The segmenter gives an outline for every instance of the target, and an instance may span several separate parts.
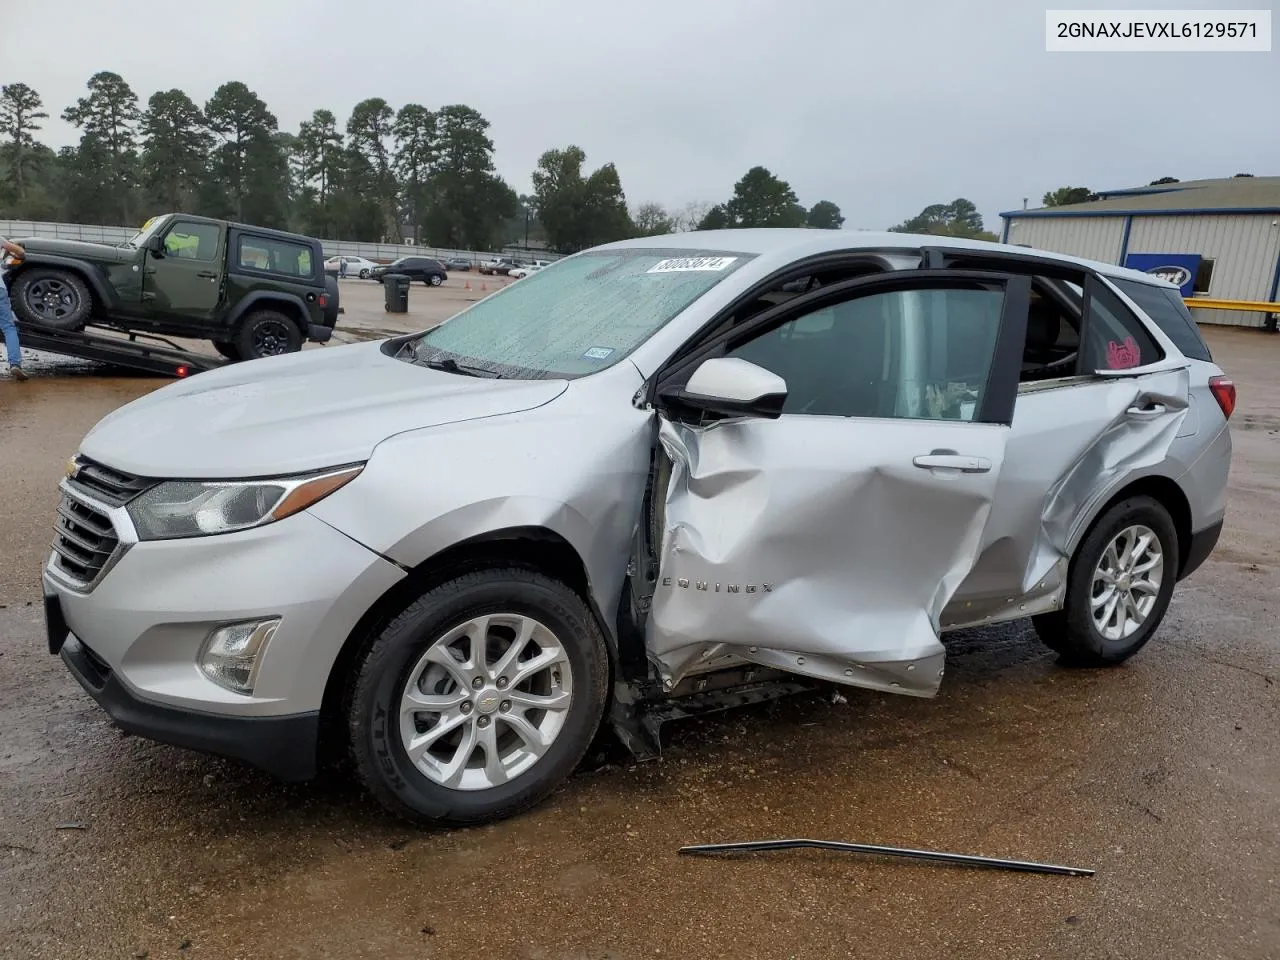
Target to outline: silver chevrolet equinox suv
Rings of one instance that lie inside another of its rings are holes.
[[[1141,272],[1008,246],[924,236],[812,230],[742,230],[646,238],[597,247],[548,266],[424,333],[237,364],[170,385],[109,414],[87,435],[62,484],[55,543],[43,575],[49,646],[122,728],[157,740],[242,759],[286,779],[308,779],[331,757],[344,757],[375,798],[396,813],[424,822],[473,823],[508,816],[541,800],[571,773],[604,723],[640,758],[655,755],[662,721],[833,684],[929,698],[943,681],[945,631],[1025,617],[1064,664],[1101,667],[1129,659],[1158,629],[1175,586],[1213,550],[1223,522],[1235,388],[1213,361],[1175,287]]]

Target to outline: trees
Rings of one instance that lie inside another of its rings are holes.
[[[383,98],[369,98],[355,105],[347,125],[348,143],[349,149],[360,156],[364,162],[356,165],[364,183],[355,184],[364,194],[377,202],[383,214],[385,224],[383,235],[398,243],[402,239],[401,220],[397,197],[398,189],[392,167],[391,143],[395,113]]]
[[[548,150],[542,155],[532,176],[538,213],[550,245],[559,252],[570,253],[591,246],[627,237],[633,230],[619,176],[613,163],[606,163],[585,177],[581,171],[587,155],[579,146],[571,145],[563,149]]]
[[[275,138],[277,120],[259,97],[242,82],[232,81],[219,86],[206,105],[204,112],[209,130],[221,140],[212,151],[210,174],[202,192],[201,211],[211,215],[273,227],[287,227],[288,165],[282,146]]]
[[[633,231],[636,236],[658,236],[675,232],[675,220],[665,209],[661,204],[651,202],[639,205],[632,218],[633,224]]]
[[[106,222],[131,223],[133,207],[132,198],[137,174],[136,125],[139,119],[138,98],[121,76],[109,71],[101,71],[91,77],[87,85],[90,94],[62,112],[63,119],[81,129],[82,135],[75,157],[79,191],[98,191],[100,195],[92,205]]]
[[[43,110],[42,99],[35,90],[23,83],[13,83],[0,87],[0,131],[8,140],[6,158],[13,184],[15,200],[20,204],[26,200],[27,187],[32,165],[38,154],[38,146],[33,135],[42,129],[40,121],[49,117]]]
[[[995,241],[997,237],[984,229],[983,219],[972,202],[964,198],[959,198],[948,204],[933,204],[928,206],[918,215],[890,228],[890,232],[915,233],[962,237]]]
[[[1096,198],[1088,187],[1077,187],[1065,186],[1044,194],[1042,201],[1043,206],[1050,207],[1086,202]]]
[[[734,195],[725,206],[725,212],[731,224],[737,227],[799,227],[805,224],[807,213],[798,203],[796,195],[788,183],[778,178],[761,165],[752,168],[735,184]]]
[[[343,137],[337,126],[336,118],[330,110],[320,109],[313,112],[312,117],[300,124],[294,152],[298,188],[297,218],[300,229],[315,236],[332,239],[338,237],[340,220],[339,215],[340,202],[337,196],[342,184],[346,169]]]
[[[418,104],[407,104],[400,109],[396,115],[392,130],[395,145],[394,160],[394,172],[399,182],[404,210],[408,221],[413,226],[416,236],[422,236],[425,216],[429,201],[429,179],[437,158],[438,144],[438,126],[436,116],[428,109]]]
[[[140,125],[143,146],[140,167],[140,182],[146,194],[145,201],[150,215],[169,211],[191,211],[195,209],[197,193],[204,179],[212,137],[205,128],[205,119],[198,106],[181,90],[173,89],[152,94],[145,113],[141,116]]]
[[[478,111],[466,105],[456,104],[442,107],[436,114],[437,149],[430,171],[430,187],[424,223],[426,240],[432,245],[468,249],[481,249],[500,244],[503,224],[517,212],[518,200],[516,192],[496,174],[493,162],[493,144],[487,133],[489,124]]]
[[[809,209],[806,218],[806,226],[817,229],[827,229],[836,230],[841,228],[845,220],[838,205],[830,201],[822,200]]]

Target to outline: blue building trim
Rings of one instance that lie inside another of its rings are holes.
[[[1123,230],[1120,252],[1118,261],[1118,265],[1123,266],[1127,255],[1133,218],[1131,216],[1126,218],[1124,225]]]
[[[1114,209],[1091,211],[1082,210],[1074,211],[1039,210],[1035,211],[1009,211],[998,214],[1003,218],[1047,218],[1114,217],[1134,217],[1190,215],[1271,215],[1280,214],[1280,206],[1264,207],[1218,208],[1209,208],[1143,209]]]

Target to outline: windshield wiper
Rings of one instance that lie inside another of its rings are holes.
[[[428,368],[460,375],[482,378],[502,379],[502,375],[487,369],[461,364],[451,357],[438,357],[425,360],[419,362]]]

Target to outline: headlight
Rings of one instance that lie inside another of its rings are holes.
[[[140,540],[162,540],[219,534],[256,527],[297,513],[324,498],[355,478],[364,467],[358,465],[300,477],[245,481],[166,481],[152,488],[134,500],[127,508]]]

